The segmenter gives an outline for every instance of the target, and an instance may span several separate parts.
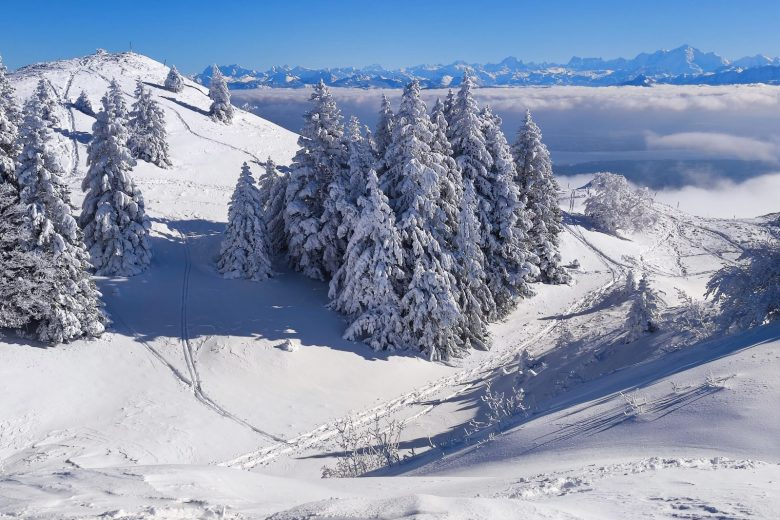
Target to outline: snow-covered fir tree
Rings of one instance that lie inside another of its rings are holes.
[[[123,92],[118,82],[113,78],[109,85],[106,95],[109,101],[109,110],[114,121],[116,121],[122,125],[125,129],[125,133],[129,136],[126,131],[128,123],[129,115]],[[103,110],[106,110],[105,105],[104,106]]]
[[[385,166],[381,163],[383,159],[392,139],[392,134],[394,119],[394,114],[389,100],[384,93],[382,95],[381,104],[379,113],[379,117],[374,134],[375,153],[380,162],[377,169],[380,176]]]
[[[476,215],[478,201],[472,181],[466,179],[464,195],[462,201],[457,239],[456,260],[458,267],[457,274],[459,291],[458,302],[463,319],[460,329],[464,339],[466,348],[486,349],[489,344],[489,335],[487,327],[490,317],[497,314],[495,300],[488,287],[488,276],[485,270],[486,260],[480,246],[480,227]]]
[[[90,116],[96,116],[90,100],[88,96],[84,90],[82,90],[79,95],[77,99],[73,102],[73,107],[83,113]]]
[[[285,203],[287,184],[287,174],[277,170],[276,165],[270,156],[266,161],[264,174],[258,179],[258,188],[260,193],[269,246],[271,255],[278,255],[286,249],[287,240],[284,222]]]
[[[534,252],[530,250],[530,242],[528,233],[532,227],[532,220],[526,208],[526,201],[521,195],[515,180],[517,173],[510,147],[501,128],[501,119],[492,113],[489,107],[485,107],[480,115],[483,125],[486,148],[492,159],[492,163],[487,172],[492,186],[491,203],[492,213],[490,219],[492,228],[490,241],[482,241],[487,247],[486,251],[489,286],[495,299],[499,316],[504,316],[514,308],[514,300],[519,297],[527,297],[534,294],[527,280],[536,278],[539,273]]]
[[[624,289],[623,291],[625,296],[630,297],[635,293],[637,288],[637,284],[635,272],[633,269],[630,269],[627,274]]]
[[[212,73],[209,90],[209,96],[212,101],[210,108],[210,116],[215,121],[230,124],[234,115],[234,111],[230,99],[230,95],[226,81],[218,67],[215,64],[212,68]]]
[[[16,171],[20,202],[27,211],[25,226],[28,234],[26,248],[46,266],[45,272],[39,272],[34,284],[43,284],[48,292],[46,305],[37,307],[31,318],[38,339],[51,343],[58,343],[86,336],[97,336],[104,331],[105,317],[101,309],[100,294],[89,276],[89,262],[82,235],[74,216],[68,188],[61,176],[62,172],[51,147],[52,133],[49,122],[44,119],[48,106],[38,96],[34,96],[26,103],[20,137],[22,147]]]
[[[80,221],[93,265],[98,275],[133,276],[147,270],[151,260],[151,250],[148,236],[151,225],[146,215],[143,197],[129,174],[135,163],[127,146],[128,134],[123,121],[118,117],[122,108],[116,106],[117,98],[110,90],[101,100],[102,108],[93,125],[93,137],[89,144],[87,162],[89,169],[82,185],[85,194]]]
[[[714,274],[707,284],[707,297],[711,297],[719,306],[720,312],[719,321],[724,330],[729,328],[742,329],[763,325],[780,319],[780,245],[776,242],[758,244],[744,250],[737,264],[725,266]]]
[[[61,123],[57,112],[59,103],[56,94],[52,85],[47,79],[40,79],[37,85],[33,96],[37,98],[42,108],[42,118],[50,127],[58,127]]]
[[[18,139],[18,133],[21,116],[14,95],[14,90],[7,77],[7,71],[0,57],[0,183],[5,182],[15,183],[15,162],[19,152]]]
[[[453,108],[455,103],[455,95],[452,89],[448,89],[448,93],[443,102],[443,114],[446,119],[448,123],[452,121]]]
[[[357,195],[364,185],[364,176],[374,162],[369,142],[363,138],[358,120],[353,116],[346,131],[343,135],[344,143],[338,150],[347,159],[341,166],[334,164],[323,203],[323,213],[321,219],[320,241],[323,246],[323,262],[327,275],[332,277],[342,264],[344,255],[357,215]]]
[[[151,93],[139,80],[135,92],[136,100],[130,113],[128,146],[134,157],[156,165],[162,168],[166,168],[172,165],[170,161],[163,109],[152,99]]]
[[[646,275],[639,280],[636,292],[633,297],[626,324],[627,333],[624,339],[625,343],[630,343],[636,341],[645,333],[652,333],[658,330],[658,315],[661,305],[661,301],[657,292],[651,288],[649,280]]]
[[[311,278],[323,280],[332,274],[325,265],[325,250],[336,245],[323,243],[323,237],[335,236],[334,223],[323,220],[325,200],[334,177],[343,176],[347,161],[347,148],[345,142],[342,116],[329,90],[322,81],[313,89],[310,99],[314,106],[305,116],[305,122],[298,141],[300,148],[293,159],[286,192],[285,227],[288,238],[288,253],[292,266]]]
[[[553,176],[552,164],[549,152],[542,140],[542,134],[532,117],[530,111],[527,111],[525,121],[518,134],[517,143],[512,147],[518,176],[516,180],[521,194],[526,197],[526,203],[532,219],[532,226],[529,232],[529,239],[533,245],[532,251],[538,260],[541,281],[545,283],[561,284],[570,282],[570,277],[561,264],[561,258],[559,250],[559,236],[562,231],[562,217],[558,202],[558,186]]]
[[[220,256],[217,266],[219,271],[226,278],[238,278],[261,281],[272,276],[272,265],[269,253],[269,246],[260,194],[248,165],[244,163],[229,206],[228,223],[221,246]]]
[[[38,282],[50,271],[44,260],[44,256],[33,252],[30,247],[33,242],[28,211],[19,199],[19,194],[15,186],[8,182],[0,182],[0,267],[0,329],[24,329],[35,319],[40,317],[41,311],[49,297],[47,291],[49,286]]]
[[[330,285],[330,296],[333,300],[332,307],[348,316],[351,322],[344,335],[346,339],[365,342],[376,350],[393,350],[405,347],[398,291],[399,283],[403,277],[403,251],[400,237],[396,228],[395,217],[386,197],[379,187],[377,175],[372,169],[366,173],[365,189],[358,200],[359,215],[355,223],[354,232],[348,244],[343,264],[335,274]]]
[[[445,173],[439,177],[440,191],[440,203],[444,217],[443,240],[449,244],[454,244],[459,225],[460,209],[463,193],[463,178],[462,173],[453,156],[453,149],[447,136],[449,124],[444,114],[444,104],[438,98],[431,112],[431,120],[434,130],[434,137],[431,146],[432,151],[440,154]]]
[[[358,204],[358,198],[364,194],[368,172],[372,170],[376,161],[371,144],[367,137],[363,136],[359,120],[353,116],[348,123],[345,137],[348,149],[348,168],[339,183],[331,182],[326,205],[334,209],[324,212],[323,219],[331,217],[338,227],[330,227],[332,233],[337,235],[329,240],[335,240],[339,249],[343,247],[342,259],[346,251],[347,246],[354,232],[360,211]],[[333,277],[330,288],[331,298],[335,298],[341,291],[340,283],[343,278]],[[344,260],[338,260],[339,266]],[[323,236],[323,242],[328,237]],[[335,253],[337,248],[331,248]]]
[[[393,131],[393,138],[385,157],[389,168],[383,178],[384,187],[396,215],[404,253],[404,289],[401,304],[401,312],[408,344],[417,348],[433,359],[444,359],[460,354],[465,347],[457,329],[462,320],[457,302],[458,291],[452,254],[447,248],[446,210],[442,207],[441,192],[441,179],[448,175],[447,159],[440,153],[433,150],[435,130],[420,95],[420,85],[415,81],[405,88]]]
[[[168,90],[175,93],[179,93],[183,91],[184,85],[183,78],[177,69],[175,65],[172,65],[168,73],[164,82],[164,87]]]

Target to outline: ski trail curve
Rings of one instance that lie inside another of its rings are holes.
[[[554,318],[545,326],[513,348],[508,348],[496,356],[487,359],[475,366],[452,375],[436,380],[379,405],[348,415],[356,425],[366,424],[377,416],[385,416],[407,407],[418,406],[421,401],[432,401],[417,412],[401,421],[405,424],[430,413],[442,405],[482,384],[486,376],[504,368],[516,359],[517,354],[554,330],[561,322],[563,318]],[[291,439],[282,445],[278,444],[267,446],[223,462],[219,465],[248,470],[267,463],[281,456],[310,448],[329,440],[339,432],[336,427],[337,419],[316,428]],[[620,280],[623,271],[620,267],[613,267],[612,260],[582,238],[585,245],[597,255],[610,271],[610,280],[571,303],[560,316],[567,315],[592,305],[593,301],[601,297]],[[448,388],[458,388],[445,395],[432,399],[434,395]],[[624,264],[614,263],[619,266]]]
[[[193,347],[189,337],[188,308],[190,277],[192,265],[189,245],[186,233],[179,232],[184,249],[185,263],[182,283],[181,306],[181,341],[185,360],[191,381],[190,387],[197,400],[220,415],[237,423],[272,441],[286,443],[285,439],[262,430],[250,424],[246,421],[238,417],[218,404],[203,392],[201,380],[197,368]]]
[[[74,110],[72,103],[69,102],[69,95],[71,87],[77,72],[73,72],[70,77],[65,89],[63,96],[63,101],[67,104],[71,130],[72,153],[73,157],[73,166],[71,172],[71,177],[75,177],[78,172],[78,168],[80,159],[78,147],[78,142],[76,138],[76,128]]]

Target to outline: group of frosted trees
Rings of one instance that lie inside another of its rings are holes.
[[[561,265],[558,247],[561,219],[549,154],[529,113],[515,145],[510,146],[500,128],[501,120],[474,99],[472,78],[466,76],[459,91],[437,102],[429,114],[416,81],[405,88],[397,114],[384,97],[376,130],[372,135],[353,117],[346,126],[329,90],[322,82],[314,88],[299,141],[300,147],[287,174],[281,174],[269,161],[257,187],[245,166],[231,202],[230,219],[218,267],[228,276],[261,279],[270,274],[269,256],[285,252],[293,267],[311,278],[330,281],[331,306],[349,318],[345,338],[364,341],[377,350],[416,349],[435,359],[448,359],[469,349],[489,347],[488,323],[506,316],[515,306],[517,299],[533,295],[530,282],[567,283],[570,277]]]
[[[77,219],[58,154],[54,132],[60,123],[58,115],[60,100],[47,80],[42,78],[21,112],[18,108],[4,68],[0,65],[0,252],[0,327],[24,330],[44,342],[57,343],[102,334],[106,320],[97,288],[90,277],[92,271],[99,275],[133,276],[147,269],[152,258],[149,238],[150,222],[146,215],[143,197],[130,176],[136,157],[164,168],[170,165],[163,112],[142,83],[138,83],[132,108],[128,111],[120,86],[114,80],[101,100],[101,109],[96,115],[84,91],[71,107],[95,116],[92,136],[87,149],[88,172],[82,184],[85,195],[81,213]]]

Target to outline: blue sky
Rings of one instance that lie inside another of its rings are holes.
[[[422,63],[443,63],[461,59],[471,62],[496,62],[510,55],[529,61],[566,61],[573,55],[611,58],[688,44],[732,58],[756,54],[780,55],[780,3],[776,0],[509,0],[493,1],[429,0],[378,2],[370,0],[277,1],[125,0],[27,1],[4,1],[0,23],[0,53],[10,68],[34,62],[89,54],[99,47],[112,51],[128,50],[131,40],[134,50],[176,65],[186,73],[198,72],[210,63],[239,64],[258,69],[284,63],[313,67],[380,64],[389,68]]]

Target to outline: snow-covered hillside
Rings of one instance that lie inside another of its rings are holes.
[[[240,110],[231,125],[216,124],[207,115],[209,100],[202,86],[189,82],[179,95],[160,88],[168,68],[141,55],[104,54],[21,69],[11,78],[20,96],[28,96],[41,76],[49,79],[63,100],[73,100],[85,89],[94,106],[115,77],[130,101],[137,79],[146,82],[165,111],[173,168],[165,170],[140,162],[133,172],[153,221],[151,270],[137,277],[98,280],[113,323],[103,338],[50,348],[18,340],[0,342],[0,518],[264,518],[277,513],[276,518],[588,518],[687,515],[691,517],[769,517],[778,505],[780,473],[775,406],[780,388],[776,380],[780,331],[776,326],[699,345],[691,328],[672,326],[628,346],[621,341],[628,303],[620,291],[629,268],[649,273],[670,308],[681,305],[680,292],[699,299],[711,272],[734,261],[745,245],[773,238],[767,219],[725,221],[697,218],[656,203],[657,224],[645,232],[622,238],[596,231],[577,204],[566,216],[562,245],[563,263],[580,262],[571,286],[535,286],[538,296],[522,302],[508,319],[492,326],[494,348],[446,365],[407,355],[389,355],[342,339],[343,318],[327,308],[327,287],[277,265],[279,276],[262,283],[222,279],[214,268],[231,192],[245,160],[257,174],[266,156],[287,165],[296,147],[296,135]],[[361,425],[379,415],[405,422],[400,445],[407,462],[389,471],[413,475],[401,478],[319,480],[320,470],[338,455],[338,420],[348,416]],[[62,105],[61,151],[75,195],[79,193],[93,118]],[[508,392],[520,376],[533,414],[507,425],[505,434],[489,428],[476,432],[472,420],[486,421],[486,381],[494,391]]]

